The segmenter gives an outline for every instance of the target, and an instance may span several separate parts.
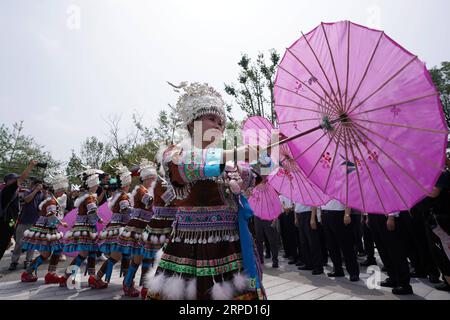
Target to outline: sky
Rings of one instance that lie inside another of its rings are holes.
[[[132,129],[131,115],[135,112],[142,115],[145,124],[149,126],[155,123],[159,111],[176,102],[177,96],[166,82],[196,81],[209,83],[223,93],[225,100],[232,102],[223,91],[224,83],[235,83],[239,70],[237,63],[243,52],[253,57],[272,48],[281,53],[301,36],[323,22],[348,20],[384,31],[408,50],[416,54],[431,67],[450,60],[450,1],[446,0],[344,0],[270,0],[175,0],[155,1],[143,0],[0,0],[0,123],[8,125],[23,120],[26,134],[33,136],[56,160],[67,161],[73,149],[78,150],[82,141],[91,135],[104,140],[108,130],[107,119],[112,115],[121,115],[123,134]],[[243,118],[243,113],[235,108],[235,115]]]

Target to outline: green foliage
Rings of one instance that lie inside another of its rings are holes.
[[[60,164],[52,158],[49,152],[43,150],[44,147],[35,142],[33,137],[24,134],[24,128],[23,121],[13,124],[12,129],[3,124],[0,127],[0,176],[3,176],[8,173],[13,172],[20,174],[27,166],[30,160],[34,159],[38,161],[38,162],[47,163],[49,169],[53,169],[59,167]],[[35,168],[31,175],[42,178],[44,173],[44,168]]]
[[[241,69],[237,79],[240,85],[230,84],[226,84],[224,89],[226,93],[234,98],[236,104],[249,116],[261,116],[269,118],[273,122],[275,122],[274,101],[273,91],[276,68],[280,59],[280,55],[273,49],[269,51],[269,57],[268,62],[263,53],[258,54],[256,61],[254,62],[249,58],[247,54],[243,54],[238,64]]]
[[[450,127],[450,62],[442,62],[440,67],[435,67],[429,70],[432,78],[440,94],[444,112],[448,127]]]

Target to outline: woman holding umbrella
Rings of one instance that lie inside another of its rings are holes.
[[[248,239],[249,233],[238,220],[248,213],[248,204],[244,197],[240,197],[241,191],[261,181],[257,173],[249,168],[226,166],[224,160],[241,157],[248,161],[250,151],[257,151],[248,145],[230,152],[214,147],[222,136],[226,119],[224,103],[219,93],[206,84],[194,83],[183,87],[185,92],[178,101],[177,107],[185,126],[189,131],[191,138],[166,150],[162,163],[167,176],[167,191],[162,195],[162,199],[172,200],[177,199],[178,208],[171,238],[163,248],[163,253],[154,276],[150,277],[147,283],[149,299],[197,299],[201,300],[254,299],[261,299],[265,297],[257,270],[258,266],[254,255],[253,244],[241,247],[241,242]]]

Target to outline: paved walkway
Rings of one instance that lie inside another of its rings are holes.
[[[367,280],[376,277],[371,273],[367,273],[365,267],[361,271],[361,281],[353,283],[346,278],[330,279],[324,275],[318,276],[312,276],[310,272],[298,271],[295,266],[288,265],[284,259],[280,259],[280,269],[272,269],[270,261],[266,260],[263,282],[270,300],[397,300],[401,299],[412,300],[450,300],[450,294],[445,292],[437,291],[426,279],[412,280],[412,284],[415,294],[410,296],[393,296],[388,288],[370,289],[366,284]],[[119,276],[118,266],[115,267],[110,285],[106,290],[91,290],[87,285],[87,278],[81,277],[81,289],[63,289],[56,285],[44,285],[43,277],[46,273],[47,265],[42,265],[39,271],[39,279],[37,283],[22,283],[18,280],[23,269],[19,268],[13,272],[7,270],[10,260],[10,254],[8,251],[0,262],[0,300],[106,300],[131,299],[123,296],[121,284],[122,280]],[[60,264],[58,272],[60,275],[69,261]],[[387,276],[380,272],[381,281]],[[370,280],[369,284],[375,285],[375,281]],[[331,267],[327,266],[326,270],[331,271]],[[135,279],[139,279],[139,270]],[[102,263],[98,262],[97,267]]]

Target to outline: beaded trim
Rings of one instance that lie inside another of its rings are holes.
[[[161,260],[158,266],[163,269],[170,270],[179,273],[188,274],[198,276],[217,276],[226,273],[242,269],[242,260],[237,260],[221,266],[217,267],[200,267],[200,268],[189,266],[179,265],[175,263],[170,262],[163,260]]]
[[[241,253],[234,253],[234,254],[221,258],[217,259],[203,260],[199,260],[187,258],[184,258],[168,254],[165,254],[162,258],[166,261],[175,263],[181,265],[188,265],[194,267],[200,268],[211,267],[216,267],[234,262],[242,259]]]
[[[138,219],[148,221],[150,221],[153,215],[153,212],[137,208],[134,208],[131,212],[129,216],[130,216],[130,220],[133,219]]]
[[[178,208],[176,207],[155,207],[157,206],[153,207],[153,211],[154,213],[153,218],[162,217],[174,218],[178,210]]]

